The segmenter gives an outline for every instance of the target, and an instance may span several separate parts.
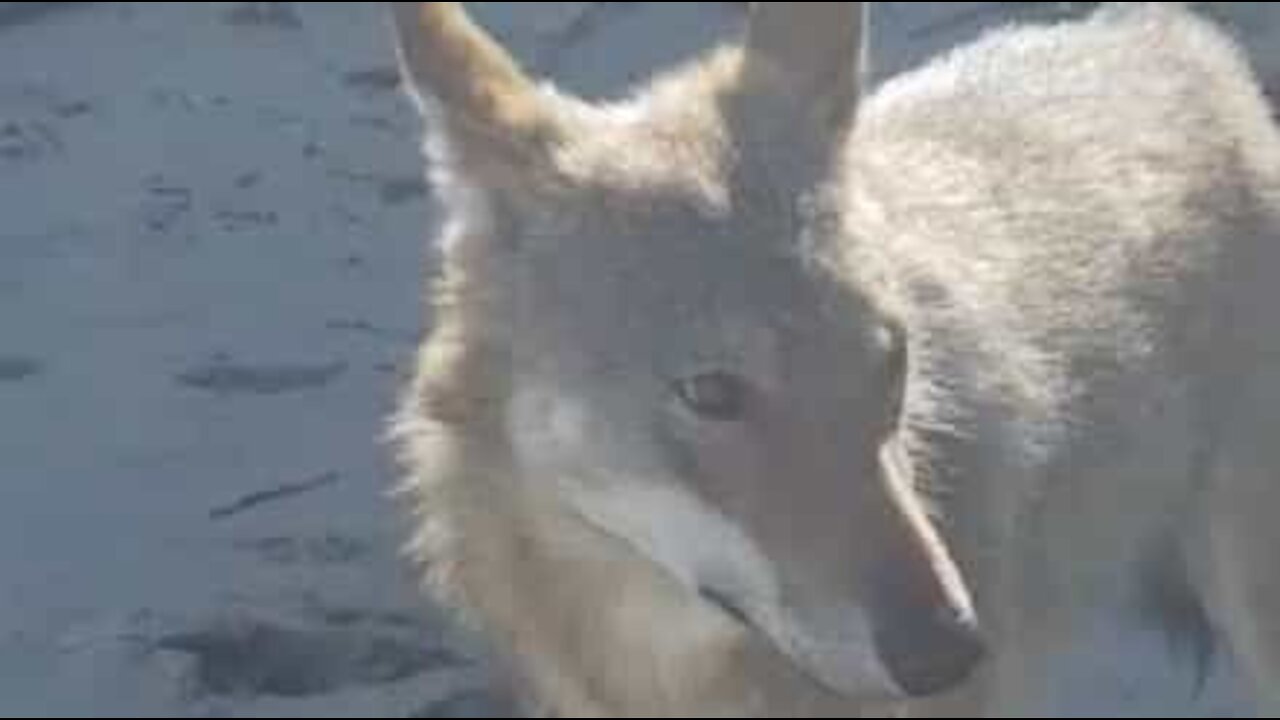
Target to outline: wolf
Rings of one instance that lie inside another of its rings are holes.
[[[1056,656],[1099,618],[1163,629],[1198,662],[1220,657],[1239,668],[1261,717],[1280,713],[1280,320],[1280,137],[1251,64],[1224,31],[1177,3],[1119,3],[1078,20],[1003,28],[873,89],[868,81],[867,3],[753,3],[744,35],[615,99],[588,102],[532,77],[454,2],[391,3],[405,85],[426,116],[426,162],[446,215],[437,239],[442,263],[427,298],[432,323],[393,425],[417,529],[412,546],[430,593],[485,638],[539,715],[566,717],[1035,717]]]

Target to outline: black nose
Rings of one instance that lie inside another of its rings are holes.
[[[877,649],[891,676],[900,689],[913,699],[931,697],[956,688],[971,677],[986,657],[987,647],[976,621],[950,608],[944,607],[925,611],[890,607],[877,623],[876,634]]]

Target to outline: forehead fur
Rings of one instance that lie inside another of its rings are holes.
[[[731,46],[656,78],[623,101],[596,105],[575,104],[567,111],[573,130],[558,158],[567,178],[596,186],[611,185],[619,189],[663,188],[684,192],[723,209],[735,200],[759,201],[765,192],[776,200],[800,190],[811,191],[828,179],[842,134],[829,132],[807,107],[797,106],[796,99],[765,90],[749,82],[743,49]]]
[[[593,105],[546,90],[566,131],[554,151],[552,171],[524,176],[515,194],[469,185],[464,172],[451,181],[474,201],[450,203],[456,241],[448,250],[454,284],[467,290],[461,302],[488,310],[480,319],[498,336],[563,365],[567,354],[628,363],[641,358],[662,365],[684,365],[704,355],[707,362],[750,362],[762,346],[803,336],[816,352],[814,338],[833,334],[832,317],[843,326],[856,326],[860,313],[850,305],[843,266],[831,240],[839,236],[832,137],[806,125],[805,112],[745,86],[742,50],[726,48],[656,79],[621,101]],[[658,348],[678,357],[652,357]]]
[[[660,76],[620,101],[591,105],[578,104],[570,112],[573,131],[557,159],[568,178],[589,185],[631,189],[663,187],[687,192],[713,204],[723,204],[729,166],[733,161],[729,100],[741,90],[742,52],[736,49],[723,49],[699,61]]]

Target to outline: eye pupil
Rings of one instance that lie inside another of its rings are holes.
[[[682,402],[695,414],[705,419],[723,422],[729,422],[742,419],[746,413],[749,393],[748,384],[744,379],[733,374],[722,372],[713,372],[696,376],[680,383],[677,389]]]

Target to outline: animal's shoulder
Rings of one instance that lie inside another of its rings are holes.
[[[1106,141],[1108,131],[1131,137],[1135,133],[1210,131],[1215,119],[1235,115],[1255,121],[1266,113],[1262,91],[1246,56],[1224,29],[1175,3],[1118,3],[1084,20],[1042,25],[1016,25],[997,29],[917,70],[887,82],[869,101],[864,114],[864,123],[882,129],[896,128],[945,127],[957,132],[987,128],[1009,133],[1010,125],[1071,134],[1072,127]]]

